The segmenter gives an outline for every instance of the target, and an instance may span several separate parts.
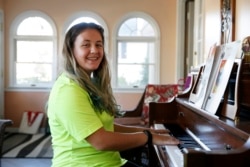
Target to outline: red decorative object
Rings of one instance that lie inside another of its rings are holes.
[[[172,100],[172,99],[178,95],[178,84],[170,84],[160,85],[152,84],[148,84],[146,88],[144,103],[143,107],[142,116],[142,123],[143,125],[147,124],[149,120],[148,121],[149,103],[152,102],[168,102]]]

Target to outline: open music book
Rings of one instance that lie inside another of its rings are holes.
[[[193,103],[197,107],[206,111],[212,114],[215,114],[218,108],[228,83],[229,79],[235,60],[239,53],[239,51],[241,44],[241,40],[233,42],[218,46],[214,45],[211,47],[205,66],[201,70],[193,89],[190,94],[189,101]]]
[[[214,64],[216,48],[216,44],[214,44],[210,49],[204,69],[203,67],[200,68],[199,75],[196,82],[194,87],[191,93],[189,98],[189,102],[192,102],[197,108],[201,108],[205,97],[205,93],[206,93],[208,83],[210,78],[210,73],[211,75],[212,68],[215,63]]]

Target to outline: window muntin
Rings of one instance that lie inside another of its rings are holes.
[[[154,66],[155,60],[153,55],[155,47],[154,48],[154,43],[150,42],[119,42],[118,45],[118,70],[117,68],[118,75],[118,79],[117,86],[120,87],[127,88],[131,88],[144,87],[148,82],[153,80],[152,76],[150,74],[153,69],[154,71]]]
[[[17,35],[33,35],[37,36],[37,35],[41,36],[46,35],[51,36],[53,35],[53,31],[51,26],[48,21],[47,22],[44,18],[38,17],[29,17],[25,19],[20,23],[20,24],[17,29]]]
[[[129,19],[125,22],[122,25],[119,30],[118,36],[155,36],[155,33],[153,27],[145,20],[141,18],[132,18],[130,19]]]
[[[63,37],[64,36],[68,29],[74,25],[81,22],[93,22],[100,25],[104,28],[104,33],[105,39],[109,39],[108,38],[108,28],[103,18],[97,14],[93,12],[89,11],[81,11],[79,12],[73,13],[66,21],[63,28],[64,29],[63,33]],[[107,40],[105,41],[108,42]]]
[[[33,41],[17,40],[17,60],[15,61],[22,63],[22,62],[37,63],[52,63],[53,61],[53,42],[51,41]],[[27,51],[28,49],[28,53]]]
[[[10,68],[11,73],[9,86],[15,88],[46,88],[51,87],[56,77],[56,67],[55,50],[56,46],[55,29],[51,20],[47,16],[39,12],[33,11],[24,13],[16,18],[17,19],[13,22],[12,29],[13,34],[11,37],[13,42],[10,46],[11,50],[10,52],[12,56]]]
[[[154,63],[155,61],[153,53],[154,53],[154,43],[152,42],[118,42],[118,51],[119,49],[118,58],[118,63],[128,63],[132,64],[145,63]],[[140,50],[138,49],[139,47],[140,49]]]
[[[52,78],[53,68],[52,69],[53,59],[53,42],[49,41],[27,41],[17,40],[16,45],[16,69],[16,84],[18,85],[22,85],[24,86],[26,84],[32,86],[36,86],[37,82],[41,85],[48,84],[51,82]]]
[[[157,60],[158,56],[157,55],[157,32],[153,27],[151,23],[149,23],[146,19],[138,17],[133,17],[124,21],[121,25],[118,30],[117,43],[117,53],[116,62],[117,62],[115,71],[116,77],[115,87],[119,89],[139,88],[143,88],[149,83],[156,83],[158,78],[157,77],[158,68],[157,65],[158,61]]]
[[[91,17],[81,17],[77,18],[73,21],[72,22],[69,26],[67,30],[72,27],[72,26],[82,22],[92,22],[100,25],[100,23],[95,19]]]
[[[153,71],[155,70],[153,65],[147,64],[120,64],[118,68],[118,83],[117,83],[119,88],[144,88],[150,81],[153,82],[154,82],[153,77],[154,79],[154,76],[152,72]],[[126,75],[130,74],[129,77]]]

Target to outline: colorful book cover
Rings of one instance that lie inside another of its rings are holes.
[[[215,114],[218,108],[222,98],[225,92],[233,66],[241,45],[241,41],[237,41],[229,43],[220,46],[222,47],[218,53],[217,51],[218,62],[212,69],[213,73],[211,73],[211,78],[208,83],[209,86],[207,90],[207,96],[204,101],[202,108],[203,109],[208,112],[212,114]]]

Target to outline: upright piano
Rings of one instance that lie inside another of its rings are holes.
[[[159,129],[162,128],[169,129],[170,133],[181,141],[181,145],[175,146],[170,145],[164,146],[153,146],[157,156],[157,162],[154,166],[171,167],[250,167],[250,92],[249,88],[250,82],[250,62],[245,55],[241,60],[235,63],[230,76],[225,94],[221,101],[216,114],[212,114],[202,109],[196,107],[196,106],[189,102],[190,91],[177,97],[174,101],[167,103],[150,103],[149,108],[149,125],[153,128]],[[234,116],[230,118],[230,112],[235,112]],[[233,105],[229,105],[229,100],[233,100]],[[229,91],[234,98],[229,98]]]

